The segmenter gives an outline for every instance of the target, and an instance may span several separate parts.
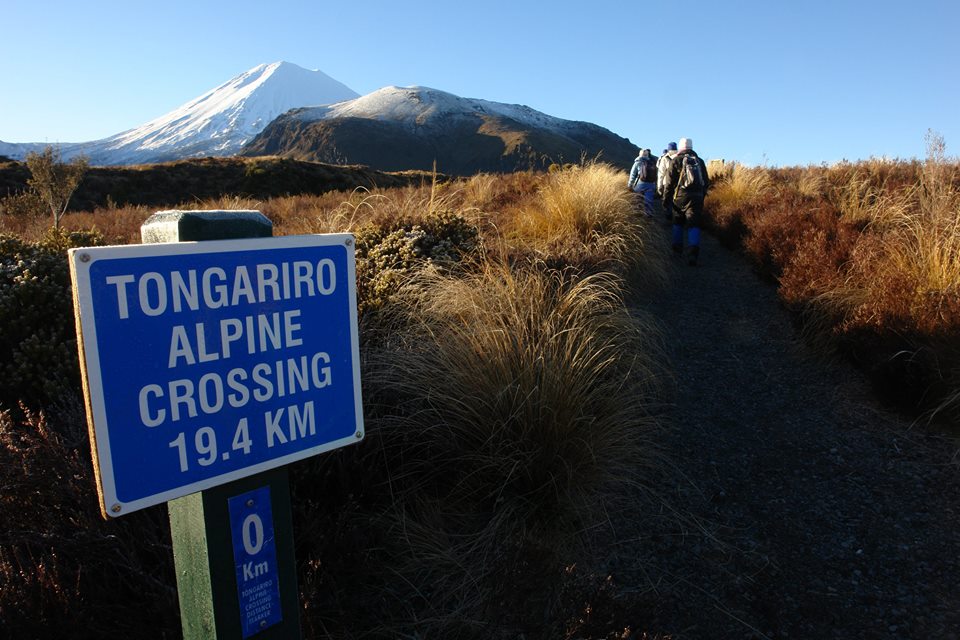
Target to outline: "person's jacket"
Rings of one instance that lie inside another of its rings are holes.
[[[704,161],[692,150],[682,150],[672,159],[664,186],[664,193],[671,195],[674,200],[682,196],[693,197],[705,197],[710,185],[709,177],[707,171]],[[691,155],[696,159],[700,166],[704,182],[703,188],[695,190],[685,189],[679,189],[680,177],[684,162],[683,161],[687,155]]]
[[[657,158],[651,154],[643,155],[643,151],[634,161],[630,174],[628,186],[632,190],[639,180],[640,176],[640,171],[642,162],[647,161],[653,161],[656,166]],[[646,183],[656,183],[656,178],[653,180],[645,180]]]
[[[663,194],[670,167],[672,160],[678,152],[674,150],[669,150],[661,156],[657,162],[657,192]]]

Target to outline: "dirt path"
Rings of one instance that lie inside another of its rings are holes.
[[[706,236],[700,266],[673,263],[671,287],[642,304],[662,321],[676,378],[666,451],[671,467],[662,477],[663,500],[680,511],[681,518],[665,512],[622,514],[616,526],[620,543],[607,564],[611,579],[608,602],[594,613],[605,634],[626,628],[676,638],[960,638],[960,472],[950,442],[925,433],[877,405],[858,373],[844,364],[816,361],[795,331],[772,286],[759,281],[745,260]],[[668,228],[660,227],[664,251],[668,251]]]

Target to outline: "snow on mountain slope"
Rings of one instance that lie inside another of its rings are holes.
[[[420,86],[400,87],[390,86],[355,99],[333,104],[292,110],[278,117],[243,149],[243,156],[276,155],[295,159],[340,164],[359,164],[385,171],[412,169],[430,170],[433,166],[450,175],[468,175],[488,171],[499,172],[546,168],[549,164],[576,161],[583,157],[603,157],[606,162],[629,166],[636,154],[636,148],[629,140],[595,124],[553,117],[526,106],[459,97],[450,93]]]
[[[358,98],[329,105],[303,109],[296,112],[296,117],[303,121],[310,121],[348,117],[410,123],[411,126],[423,126],[438,125],[442,122],[460,116],[495,115],[507,117],[528,126],[562,132],[576,125],[575,121],[566,120],[548,115],[526,106],[501,103],[478,99],[464,98],[439,90],[419,86],[403,87],[389,86]]]
[[[174,110],[141,126],[99,141],[61,145],[63,159],[68,159],[82,153],[88,156],[92,164],[131,164],[157,162],[189,157],[233,155],[268,125],[277,116],[291,109],[307,105],[326,104],[356,98],[359,94],[320,71],[310,71],[286,61],[257,66]],[[34,144],[16,145],[2,143],[1,147],[12,157],[21,158],[34,148]]]
[[[163,116],[134,129],[108,139],[111,149],[128,153],[176,151],[178,156],[215,155],[232,155],[264,128],[277,116],[289,109],[306,105],[323,104],[354,98],[358,94],[320,71],[310,71],[289,63],[280,62],[256,67]]]
[[[47,145],[42,143],[7,143],[0,140],[0,156],[5,156],[14,159],[18,159],[22,160],[27,154],[33,152],[37,153],[42,152]],[[68,145],[61,145],[61,151]]]

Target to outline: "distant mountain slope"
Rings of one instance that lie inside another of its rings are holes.
[[[357,93],[320,71],[309,71],[286,61],[257,66],[174,110],[141,126],[105,139],[92,142],[62,144],[60,148],[64,160],[85,153],[93,164],[106,165],[154,163],[194,157],[234,155],[276,117],[292,108],[308,105],[327,104],[357,97]],[[0,142],[0,154],[18,159],[46,145],[32,143],[19,145]]]
[[[25,158],[27,154],[32,152],[39,153],[48,145],[45,143],[7,143],[0,140],[0,156],[16,160],[21,160]],[[74,146],[78,143],[66,143],[68,144],[59,145],[62,151]]]
[[[131,167],[91,167],[71,199],[71,210],[89,210],[114,204],[166,207],[227,196],[243,196],[263,200],[279,196],[305,194],[321,194],[333,191],[352,191],[358,188],[388,188],[429,183],[434,175],[424,172],[404,172],[388,173],[357,166],[337,166],[279,158],[251,158],[228,157],[189,159],[175,162]],[[0,199],[7,195],[24,192],[30,173],[24,162],[0,160]]]
[[[627,167],[636,155],[636,147],[626,139],[594,124],[556,118],[527,107],[466,98],[424,87],[387,87],[365,96],[333,105],[293,110],[277,118],[244,148],[243,155],[277,155],[303,160],[366,165],[379,170],[430,169],[435,159],[441,172],[456,175],[545,167],[552,163],[575,162],[583,155],[594,157],[598,155],[610,163]]]

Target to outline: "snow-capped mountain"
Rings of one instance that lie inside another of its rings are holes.
[[[342,118],[360,118],[400,122],[412,127],[444,127],[452,119],[475,116],[494,115],[506,117],[525,125],[559,131],[566,131],[580,123],[553,117],[523,105],[506,104],[479,99],[464,98],[447,92],[420,86],[406,87],[389,86],[360,97],[335,104],[297,110],[293,116],[303,121]]]
[[[86,154],[92,163],[101,165],[150,163],[192,157],[234,155],[279,115],[293,108],[338,102],[357,97],[357,93],[319,70],[307,70],[286,61],[257,66],[174,110],[141,126],[99,141],[59,145],[62,157],[68,159],[79,154]],[[20,145],[0,142],[0,154],[18,159],[46,145],[32,143]]]
[[[626,139],[594,124],[557,118],[524,106],[461,97],[431,88],[414,86],[410,87],[387,87],[361,97],[334,104],[292,110],[276,119],[245,148],[244,155],[277,155],[324,162],[363,164],[380,170],[431,169],[435,159],[441,172],[456,174],[544,167],[552,162],[575,162],[585,155],[591,158],[599,154],[606,161],[629,166],[637,148]]]
[[[93,165],[149,164],[195,157],[245,155],[279,155],[297,159],[340,164],[360,164],[384,171],[437,168],[444,173],[464,175],[484,171],[513,171],[596,157],[621,166],[630,166],[637,148],[627,140],[597,125],[554,117],[525,106],[462,97],[427,87],[386,87],[363,97],[320,71],[309,71],[291,63],[280,62],[253,68],[163,116],[134,129],[98,141],[58,145],[65,161],[84,153]],[[0,144],[0,154],[22,160],[28,152],[41,150],[46,144]]]

